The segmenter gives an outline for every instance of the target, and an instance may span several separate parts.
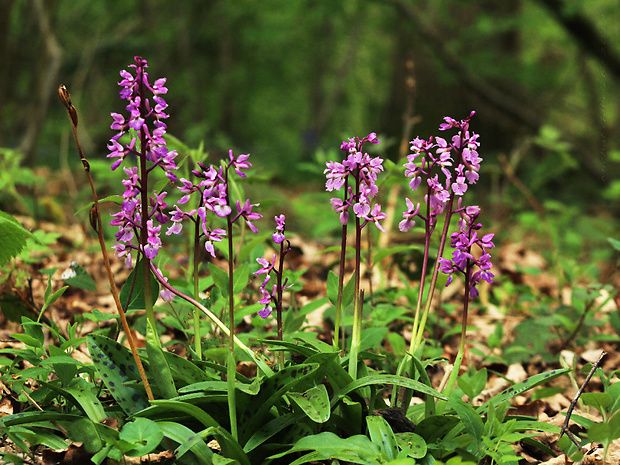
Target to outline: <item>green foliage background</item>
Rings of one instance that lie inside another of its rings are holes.
[[[168,76],[169,132],[193,147],[204,141],[206,151],[224,153],[230,147],[252,154],[257,165],[276,175],[279,183],[295,183],[307,176],[296,169],[303,161],[311,161],[318,150],[337,148],[343,138],[375,131],[382,135],[384,155],[398,160],[406,98],[406,63],[411,60],[415,82],[414,115],[419,116],[411,137],[433,135],[443,115],[465,118],[472,109],[478,110],[473,129],[483,135],[483,156],[497,167],[497,157],[525,147],[525,154],[511,161],[525,183],[538,185],[535,195],[598,203],[605,194],[617,210],[620,187],[611,184],[618,172],[620,140],[617,131],[620,75],[614,66],[620,51],[620,8],[615,0],[581,1],[522,0],[510,2],[495,0],[383,0],[317,1],[251,0],[166,2],[162,0],[83,2],[71,0],[6,0],[0,6],[0,146],[23,149],[29,164],[55,164],[63,151],[71,150],[66,114],[54,95],[59,84],[66,84],[80,113],[81,138],[91,159],[105,156],[112,111],[124,111],[114,83],[135,54],[149,59],[152,78]],[[587,27],[572,35],[547,5],[556,3],[560,17],[580,20],[594,31],[594,38],[585,36]],[[608,47],[605,61],[593,52],[600,43]]]

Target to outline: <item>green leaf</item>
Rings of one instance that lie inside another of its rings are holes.
[[[413,250],[424,251],[424,246],[415,244],[413,245],[403,245],[380,249],[374,254],[373,259],[373,263],[379,263],[384,259],[388,257],[397,253],[410,251]]]
[[[599,412],[604,413],[609,406],[613,404],[613,398],[609,393],[599,392],[594,392],[590,393],[583,393],[580,398],[584,404],[596,408]]]
[[[246,438],[251,436],[260,424],[264,424],[271,408],[286,393],[293,390],[299,383],[316,377],[315,382],[319,382],[318,378],[322,378],[323,371],[318,363],[303,364],[287,367],[264,380],[258,395],[252,403],[252,407],[251,411],[244,412],[247,418],[240,418],[240,429],[242,428]]]
[[[311,456],[303,457],[290,464],[297,464],[307,463],[309,458],[316,460],[334,459],[346,461],[354,461],[354,463],[375,463],[381,458],[381,453],[378,445],[373,443],[367,436],[357,435],[344,439],[331,432],[323,432],[318,434],[304,437],[297,441],[292,448],[285,452],[270,456],[269,459],[276,459],[295,452],[310,451],[316,452]],[[360,459],[365,461],[360,462]]]
[[[128,442],[136,446],[125,453],[129,456],[138,457],[145,455],[154,451],[164,437],[162,432],[157,423],[147,418],[137,418],[133,421],[125,424],[121,430],[119,436],[120,439]]]
[[[40,348],[44,345],[37,339],[27,334],[17,333],[15,333],[10,335],[12,338],[24,343],[28,346],[36,348]]]
[[[64,389],[64,392],[72,396],[84,411],[90,420],[96,423],[99,423],[106,419],[108,415],[105,412],[101,403],[97,397],[92,391],[73,388],[68,389]]]
[[[146,349],[150,366],[149,372],[153,381],[153,388],[157,388],[163,397],[169,399],[178,396],[170,367],[167,362],[163,349],[159,346],[146,341]]]
[[[24,228],[15,218],[7,213],[0,211],[0,244],[3,244],[0,248],[0,266],[4,265],[9,260],[19,254],[26,244],[27,239],[33,237],[32,233]]]
[[[385,457],[389,460],[395,460],[398,454],[399,450],[396,439],[391,427],[383,417],[379,416],[368,416],[366,419],[368,429],[368,433],[373,443],[378,444]]]
[[[279,416],[258,428],[245,444],[243,449],[247,454],[270,438],[282,431],[301,421],[304,417],[304,413],[298,412],[297,413],[287,414]]]
[[[27,442],[32,447],[38,445],[42,445],[55,450],[66,450],[68,446],[67,442],[66,442],[54,433],[47,431],[41,428],[36,428],[32,427],[28,428],[17,426],[13,428],[12,427],[9,436],[13,435],[17,436],[22,440]]]
[[[229,292],[229,280],[228,273],[224,270],[220,268],[216,265],[212,263],[208,263],[208,268],[211,275],[215,284],[220,291],[223,297],[227,299]]]
[[[482,436],[484,425],[480,416],[472,406],[459,399],[456,397],[450,397],[448,403],[455,411],[461,420],[466,430],[474,440],[478,441],[482,440]]]
[[[616,251],[620,251],[620,241],[610,237],[607,238],[608,241]],[[1,264],[1,260],[0,262]]]
[[[238,294],[244,290],[248,283],[249,277],[249,263],[243,263],[234,270],[233,277],[233,291],[234,295]]]
[[[339,281],[339,277],[331,269],[328,273],[326,287],[326,291],[330,302],[335,306],[337,303],[338,287]]]
[[[302,393],[296,392],[288,392],[287,397],[297,405],[312,421],[319,423],[324,423],[330,419],[330,402],[327,390],[324,384],[320,384],[309,389]]]
[[[76,262],[72,262],[71,267],[63,272],[61,278],[68,284],[75,287],[89,291],[96,292],[97,290],[97,285],[93,278],[91,277],[85,269]]]
[[[185,443],[188,439],[195,435],[194,431],[181,424],[169,421],[162,421],[157,423],[161,431],[165,437],[180,444]],[[204,441],[200,441],[191,445],[190,451],[191,451],[199,461],[200,464],[209,465],[212,463],[213,452],[209,448]]]
[[[395,433],[397,443],[402,450],[408,450],[407,456],[414,458],[422,458],[426,456],[427,452],[427,444],[425,440],[419,435],[415,433],[411,432],[406,432],[402,433]]]
[[[487,411],[489,403],[492,400],[496,406],[503,402],[507,401],[516,396],[524,392],[540,385],[567,373],[572,369],[567,368],[563,369],[559,369],[537,374],[504,390],[487,402],[477,409],[482,415]]]
[[[124,310],[145,309],[144,280],[143,263],[147,263],[141,259],[136,265],[130,274],[122,288],[120,294],[120,300]],[[151,301],[154,305],[158,297],[159,289],[159,283],[152,273],[149,269],[149,274],[151,282]]]
[[[21,320],[22,317],[30,314],[29,310],[23,301],[18,297],[12,294],[6,293],[0,294],[0,308],[2,309],[2,313],[6,318],[12,322],[17,323]]]
[[[130,416],[148,407],[148,402],[142,393],[136,389],[128,385],[131,376],[139,376],[137,368],[130,352],[119,343],[103,336],[90,334],[87,337],[87,346],[92,360],[104,383],[121,408]]]
[[[219,425],[208,413],[198,406],[183,401],[178,398],[174,400],[156,400],[152,401],[153,406],[158,407],[163,407],[167,410],[182,412],[192,416],[206,427],[217,427]],[[154,411],[161,410],[151,407],[149,409],[136,415],[146,415]]]
[[[327,283],[327,295],[330,301],[333,305],[337,304],[338,287],[339,283],[339,277],[334,272],[330,270],[328,274]],[[353,302],[355,277],[354,273],[345,286],[344,284],[342,299],[342,307],[343,309]]]
[[[69,438],[73,441],[82,443],[87,452],[94,454],[100,451],[103,447],[104,443],[98,429],[99,428],[106,425],[100,425],[87,418],[80,418],[79,420],[72,422],[62,422],[61,425],[67,430]],[[118,434],[114,429],[113,431]]]
[[[379,347],[381,347],[381,343],[385,336],[388,331],[388,327],[372,327],[363,329],[362,328],[360,345],[359,350],[362,351]]]
[[[384,374],[372,374],[361,378],[357,379],[335,392],[331,402],[332,408],[350,392],[365,386],[378,385],[388,385],[390,384],[404,387],[408,389],[412,389],[424,394],[443,400],[447,400],[447,397],[430,387],[418,381],[400,376]]]

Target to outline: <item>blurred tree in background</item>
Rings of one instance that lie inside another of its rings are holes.
[[[312,160],[317,150],[337,148],[343,138],[375,131],[383,136],[385,156],[398,160],[407,103],[413,104],[413,137],[434,134],[443,115],[465,118],[473,108],[478,112],[472,127],[484,136],[483,156],[501,171],[499,160],[503,158],[534,194],[594,201],[604,194],[618,206],[619,188],[610,186],[617,172],[620,144],[618,128],[620,96],[620,7],[617,0],[585,2],[578,0],[356,0],[334,1],[306,0],[199,0],[176,2],[160,0],[113,0],[102,2],[66,0],[3,0],[0,4],[0,146],[23,149],[28,164],[55,164],[70,134],[65,111],[56,101],[56,89],[61,82],[67,86],[79,111],[81,136],[91,157],[105,157],[112,111],[122,110],[117,87],[118,75],[138,54],[148,59],[152,78],[168,76],[169,131],[193,148],[204,140],[205,150],[219,152],[232,147],[253,154],[253,161],[274,174],[279,183],[298,182],[303,175],[295,168],[302,162]]]

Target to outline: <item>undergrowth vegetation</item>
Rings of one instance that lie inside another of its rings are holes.
[[[483,159],[473,111],[462,120],[445,117],[436,136],[410,141],[410,155],[395,163],[380,157],[380,137],[373,133],[343,141],[337,158],[322,160],[326,193],[306,193],[284,204],[275,201],[259,202],[260,177],[252,173],[251,155],[230,152],[221,160],[208,159],[202,148],[191,149],[167,134],[166,79],[149,80],[147,61],[137,57],[121,75],[121,98],[127,101],[127,114],[112,114],[114,134],[108,144],[111,167],[87,160],[77,137],[78,114],[64,86],[58,92],[67,111],[93,200],[79,198],[80,212],[96,232],[115,313],[92,308],[61,328],[48,313],[71,288],[93,293],[104,288],[76,261],[57,278],[58,268],[37,268],[59,236],[36,228],[32,232],[7,213],[0,213],[1,305],[5,318],[19,322],[23,331],[11,334],[13,345],[0,348],[0,382],[13,399],[14,413],[0,418],[0,431],[13,449],[0,452],[7,463],[36,463],[42,451],[78,448],[87,463],[123,463],[147,455],[153,463],[222,464],[356,463],[361,464],[518,464],[524,447],[548,457],[564,453],[576,461],[582,445],[595,440],[607,448],[620,434],[620,390],[616,375],[594,367],[603,390],[581,395],[581,401],[601,413],[599,420],[572,415],[582,429],[580,438],[561,426],[511,408],[516,398],[543,399],[578,385],[579,365],[559,355],[594,342],[618,345],[619,313],[606,311],[615,296],[612,286],[595,283],[596,270],[583,268],[574,251],[582,247],[563,227],[574,212],[556,209],[560,222],[542,222],[538,216],[522,217],[523,228],[548,239],[550,268],[513,264],[496,277],[501,250],[481,208],[470,201]],[[334,257],[321,281],[324,291],[310,299],[300,299],[306,270],[289,265],[304,239],[323,245],[336,232],[341,243],[327,246],[317,254]],[[18,188],[26,177],[30,187],[40,180],[20,172],[17,153],[6,152],[2,204],[15,203],[33,216],[37,205],[28,203]],[[472,315],[513,315],[517,320],[507,335],[503,322],[490,318],[484,340],[468,343]],[[497,367],[534,362],[541,370],[515,381]],[[42,301],[32,298],[32,281],[46,277]],[[296,219],[307,227],[309,238],[286,231]],[[127,270],[121,284],[111,250]],[[543,272],[553,284],[547,289],[533,284]],[[486,389],[492,377],[506,383],[496,391]],[[542,433],[556,435],[553,447],[539,438]],[[275,218],[261,231],[263,211]],[[620,247],[611,237],[607,259]],[[382,234],[399,241],[383,241]]]

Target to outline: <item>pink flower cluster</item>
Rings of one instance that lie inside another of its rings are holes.
[[[332,208],[340,214],[340,220],[343,225],[347,225],[349,218],[349,208],[353,208],[353,212],[360,220],[364,220],[362,228],[369,222],[373,222],[380,230],[386,231],[380,223],[387,215],[381,211],[381,204],[372,205],[372,199],[378,194],[378,188],[376,184],[377,176],[383,169],[383,159],[376,157],[372,157],[367,153],[362,152],[363,144],[367,142],[379,144],[376,134],[372,133],[362,139],[352,138],[342,143],[340,149],[349,154],[343,162],[330,161],[326,163],[327,168],[323,171],[327,178],[326,185],[326,190],[330,192],[345,187],[345,199],[333,198],[330,201]],[[355,186],[350,186],[348,181],[350,175],[355,179]]]

